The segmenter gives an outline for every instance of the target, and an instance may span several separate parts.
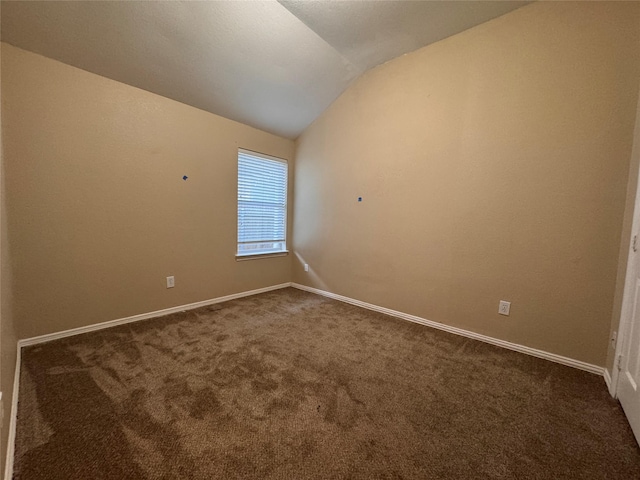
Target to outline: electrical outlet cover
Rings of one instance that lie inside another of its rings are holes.
[[[500,300],[498,313],[502,315],[508,316],[510,313],[510,302]]]

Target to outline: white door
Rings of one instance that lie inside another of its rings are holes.
[[[636,245],[634,249],[633,261],[629,263],[629,267],[634,267],[631,288],[629,292],[632,302],[631,314],[628,318],[623,330],[622,344],[617,359],[619,372],[617,382],[617,396],[623,408],[638,442],[640,445],[640,267],[640,252],[635,252],[640,245]],[[634,243],[639,243],[637,235],[634,239]]]
[[[628,258],[621,318],[618,334],[618,341],[616,347],[616,364],[613,371],[611,388],[621,403],[638,443],[640,444],[640,177],[639,179],[635,202],[632,225],[633,236]],[[640,161],[640,98],[637,107],[631,165]]]

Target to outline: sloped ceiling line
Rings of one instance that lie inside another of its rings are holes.
[[[194,2],[184,1],[1,1],[1,41],[65,63],[288,138],[295,138],[341,94],[353,80],[372,67],[508,12],[529,2],[499,1],[340,1],[263,0]]]

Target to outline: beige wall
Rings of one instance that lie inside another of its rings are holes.
[[[179,103],[4,44],[2,54],[3,135],[9,217],[9,236],[14,272],[14,312],[18,338],[30,337],[290,281],[291,257],[284,257],[235,262],[236,222],[237,148],[241,147],[288,159],[292,175],[293,142]],[[165,276],[175,275],[176,288],[165,289]]]
[[[17,342],[14,326],[12,311],[12,280],[7,232],[7,217],[5,197],[5,185],[4,162],[2,143],[2,138],[0,134],[0,389],[3,393],[4,416],[1,425],[0,448],[0,476],[3,475],[7,448],[7,440],[11,415],[11,403],[13,391],[13,384],[15,369]],[[0,102],[0,132],[2,129],[2,110]],[[0,57],[3,52],[0,45]],[[0,74],[0,92],[1,90],[1,72]]]
[[[294,281],[408,313],[598,365],[604,366],[611,320],[638,89],[640,3],[536,3],[378,67],[361,78],[309,127],[297,141],[294,227]],[[500,299],[512,301],[511,317],[496,314]],[[302,263],[310,263],[310,273],[304,273]]]

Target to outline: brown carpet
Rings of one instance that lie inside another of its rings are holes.
[[[483,479],[640,479],[640,452],[618,403],[609,396],[601,377],[289,288],[186,312],[29,347],[23,351],[14,478],[22,480],[61,479]]]

